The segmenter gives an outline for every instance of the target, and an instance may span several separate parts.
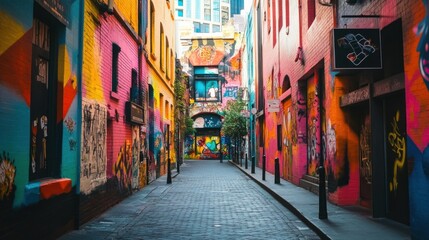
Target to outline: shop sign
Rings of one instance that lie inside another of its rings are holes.
[[[132,102],[126,102],[126,117],[129,122],[141,125],[144,124],[144,111],[143,107],[139,105]]]
[[[333,70],[350,69],[382,69],[381,38],[379,29],[333,29],[332,34],[332,39],[333,61],[332,66]]]

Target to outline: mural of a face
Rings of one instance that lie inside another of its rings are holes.
[[[428,89],[429,89],[429,9],[429,4],[428,0],[422,0],[425,6],[426,11],[426,15],[423,21],[419,24],[418,29],[418,33],[421,34],[421,38],[418,47],[417,51],[421,52],[420,53],[419,65],[421,73],[421,74]]]

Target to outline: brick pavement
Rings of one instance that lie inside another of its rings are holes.
[[[319,237],[294,215],[290,212],[247,176],[242,174],[238,169],[227,162],[219,163],[219,161],[185,161],[181,168],[181,173],[174,178],[172,184],[167,185],[165,176],[160,178],[107,211],[99,217],[82,226],[80,230],[73,231],[61,237],[62,240],[77,239],[319,239]]]

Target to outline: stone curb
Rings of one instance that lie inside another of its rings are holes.
[[[281,204],[285,207],[290,211],[302,221],[320,237],[321,239],[326,240],[330,240],[331,238],[306,217],[296,208],[286,200],[266,185],[262,182],[255,178],[254,176],[243,169],[237,164],[229,160],[228,162],[233,165],[237,167],[238,169],[244,173],[260,186],[271,195]]]

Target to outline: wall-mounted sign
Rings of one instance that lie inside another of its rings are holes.
[[[36,0],[39,4],[49,12],[63,24],[68,27],[69,21],[70,1],[68,0]]]
[[[333,51],[333,58],[332,65],[333,70],[350,69],[382,69],[381,38],[379,29],[333,29],[332,33],[333,45],[332,49]]]
[[[144,124],[144,111],[143,107],[139,105],[132,102],[126,102],[126,117],[129,122],[141,125]]]
[[[278,99],[269,99],[268,101],[267,99],[268,107],[267,112],[279,112],[280,110],[280,100]]]

